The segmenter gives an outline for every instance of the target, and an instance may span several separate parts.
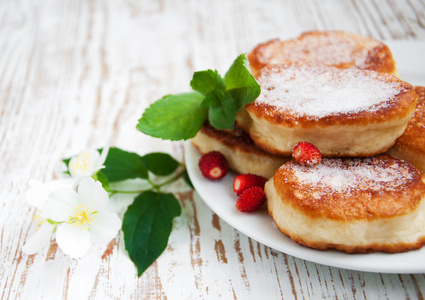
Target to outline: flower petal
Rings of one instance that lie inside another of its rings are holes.
[[[94,243],[102,245],[106,245],[108,243],[114,238],[115,238],[121,226],[121,221],[119,217],[115,213],[105,212],[100,212],[95,215],[93,215],[93,219],[92,223],[90,227],[91,238]]]
[[[51,223],[44,223],[36,232],[25,244],[22,248],[23,252],[30,255],[38,252],[44,248],[45,248],[50,244],[50,240],[55,226],[50,224]]]
[[[26,192],[27,201],[32,205],[39,209],[41,209],[47,199],[49,194],[49,190],[45,184],[40,181],[32,179],[29,183],[30,186]]]
[[[46,216],[46,217],[58,222],[67,221],[73,213],[73,209],[78,205],[78,201],[79,199],[77,193],[73,189],[67,188],[62,188],[51,193],[46,201],[42,210]]]
[[[99,211],[103,209],[107,206],[109,199],[108,194],[103,188],[101,182],[95,181],[91,178],[86,178],[79,183],[78,191],[78,195],[82,204],[87,208],[95,211]]]
[[[91,244],[90,233],[86,230],[78,226],[76,227],[71,224],[63,223],[58,229],[56,235],[56,240],[58,245],[62,250],[66,254],[73,258],[78,258],[84,255],[89,249]]]
[[[67,178],[62,178],[46,182],[45,184],[46,186],[51,192],[57,190],[61,188],[73,188],[73,186],[75,179],[71,177],[65,177]]]
[[[106,144],[102,150],[102,151],[99,158],[96,162],[95,167],[95,172],[96,172],[105,166],[104,165],[104,164],[106,160],[109,150],[110,146],[110,140],[112,136],[110,136]]]
[[[29,203],[34,206],[41,210],[45,202],[48,198],[50,193],[62,188],[72,188],[74,181],[76,180],[70,177],[69,178],[65,178],[49,181],[44,183],[40,181],[33,179],[30,180],[29,183],[30,186],[26,192],[26,196]]]
[[[89,149],[71,158],[69,165],[69,171],[72,177],[89,177],[93,175],[97,170],[95,170],[96,166],[96,163],[99,159],[100,155],[98,151],[94,149]]]

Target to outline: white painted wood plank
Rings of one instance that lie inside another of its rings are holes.
[[[424,1],[320,1],[253,1],[76,1],[4,1],[0,3],[0,133],[1,141],[0,147],[0,286],[2,299],[159,299],[163,298],[180,299],[259,299],[295,299],[316,297],[369,299],[391,297],[416,299],[424,296],[425,275],[386,275],[349,271],[314,264],[277,252],[246,237],[219,219],[203,202],[196,193],[188,191],[180,182],[179,196],[183,209],[182,216],[177,219],[167,250],[141,278],[137,278],[135,269],[124,250],[122,233],[107,249],[92,249],[88,255],[78,260],[69,259],[53,244],[42,253],[32,256],[21,255],[20,247],[36,228],[31,220],[34,210],[26,204],[24,194],[28,180],[33,177],[45,180],[53,178],[60,158],[77,152],[86,147],[102,147],[108,133],[113,131],[113,145],[135,152],[165,151],[183,160],[182,144],[162,141],[145,136],[135,130],[137,120],[148,105],[165,94],[187,91],[193,71],[212,67],[224,72],[239,53],[250,51],[256,44],[275,37],[288,38],[311,29],[341,29],[383,38],[424,39]]]

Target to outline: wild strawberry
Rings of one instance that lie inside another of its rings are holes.
[[[244,212],[252,212],[257,210],[265,203],[266,199],[265,193],[263,189],[264,188],[262,188],[258,186],[253,186],[253,187],[246,189],[239,197],[236,203],[236,207],[239,211]]]
[[[298,163],[306,165],[312,165],[316,164],[320,162],[322,158],[321,154],[317,147],[316,148],[313,144],[306,142],[300,142],[293,148],[292,155],[293,157]]]
[[[218,180],[224,177],[228,172],[228,163],[226,159],[223,154],[217,151],[212,151],[203,155],[200,159],[198,165],[201,171],[203,176],[209,179],[214,180]]]
[[[236,176],[233,182],[233,189],[234,191],[238,196],[244,191],[248,188],[255,186],[260,186],[258,187],[264,188],[265,183],[267,179],[261,176],[253,174],[241,174],[237,176]]]

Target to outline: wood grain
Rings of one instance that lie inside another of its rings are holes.
[[[425,276],[421,274],[408,275],[368,273],[333,268],[305,261],[273,250],[243,235],[224,222],[207,207],[197,193],[190,190],[181,181],[170,189],[177,193],[182,206],[182,215],[176,219],[168,248],[140,279],[125,251],[121,234],[104,249],[93,249],[81,259],[71,259],[63,254],[54,242],[43,252],[30,256],[22,254],[21,247],[37,228],[31,219],[35,210],[26,203],[25,192],[29,179],[50,180],[58,174],[60,158],[74,154],[87,147],[102,147],[110,134],[114,146],[142,154],[153,151],[167,152],[183,161],[182,142],[169,142],[151,138],[136,131],[135,126],[143,111],[149,104],[166,94],[187,91],[194,70],[214,68],[223,73],[239,53],[250,51],[257,44],[276,37],[290,38],[304,31],[316,29],[338,29],[369,35],[382,40],[396,39],[425,40],[425,2],[420,0],[367,0],[281,1],[277,0],[185,1],[162,0],[148,1],[121,0],[117,1],[84,0],[0,1],[0,291],[1,299],[296,299],[384,299],[425,299]],[[117,197],[115,204],[121,217],[127,200]]]

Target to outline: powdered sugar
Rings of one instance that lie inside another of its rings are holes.
[[[294,163],[283,165],[282,168],[291,168],[296,181],[305,187],[310,186],[339,193],[349,193],[351,189],[356,189],[372,191],[394,191],[403,187],[408,181],[412,180],[412,173],[407,164],[397,160],[392,160],[384,161],[377,158],[367,158],[363,159],[357,158],[351,159],[325,159],[319,164],[309,167]]]
[[[353,66],[363,69],[368,68],[371,63],[377,62],[368,60],[370,53],[373,49],[382,45],[378,41],[368,37],[339,32],[329,32],[325,34],[321,32],[316,32],[312,34],[303,34],[300,38],[287,41],[281,41],[277,40],[270,44],[261,48],[260,60],[265,64],[272,64],[288,62],[299,62],[313,64],[348,67]]]
[[[329,115],[355,113],[363,111],[376,111],[383,108],[396,101],[396,96],[401,92],[400,83],[385,81],[385,75],[370,71],[370,76],[366,76],[362,71],[355,69],[342,69],[302,65],[294,65],[283,69],[278,66],[273,67],[259,78],[262,91],[255,103],[264,103],[268,105],[270,112],[276,111],[281,113],[288,112],[296,116],[324,117]]]

